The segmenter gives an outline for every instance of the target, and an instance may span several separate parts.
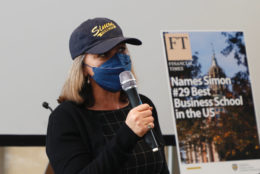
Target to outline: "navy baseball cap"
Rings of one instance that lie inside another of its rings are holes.
[[[93,18],[95,19],[90,19],[84,22],[75,29],[71,35],[69,42],[69,46],[72,59],[74,59],[79,56],[85,53],[97,54],[101,54],[106,52],[108,51],[117,45],[121,43],[128,43],[134,45],[140,45],[143,43],[138,39],[134,38],[124,37],[121,29],[117,23],[112,20],[105,18]]]

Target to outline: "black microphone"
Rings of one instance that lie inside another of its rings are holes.
[[[133,108],[141,104],[142,104],[142,102],[138,93],[137,90],[136,80],[135,79],[131,72],[132,71],[123,71],[125,72],[121,72],[119,76],[121,85],[123,90],[126,92],[130,103],[132,107]],[[159,147],[156,139],[154,135],[153,129],[150,129],[145,136],[145,140],[148,145],[152,148],[153,152],[155,152],[159,150]]]
[[[53,110],[49,105],[47,102],[43,102],[42,105],[44,108],[49,109],[52,113],[53,111]]]

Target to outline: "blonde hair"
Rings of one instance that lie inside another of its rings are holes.
[[[85,56],[83,55],[77,56],[74,60],[70,70],[68,74],[67,80],[66,80],[65,84],[64,84],[60,95],[58,101],[60,103],[67,100],[73,101],[79,104],[84,102],[84,100],[82,96],[80,95],[80,91],[81,91],[85,81],[85,79],[82,66],[83,61]]]

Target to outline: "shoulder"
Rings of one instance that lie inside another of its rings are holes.
[[[57,106],[53,112],[54,113],[61,112],[65,112],[72,113],[82,109],[83,107],[83,105],[78,104],[72,101],[65,101],[63,102]]]
[[[142,94],[139,94],[140,98],[142,101],[142,103],[146,103],[150,105],[153,105],[154,107],[153,101],[152,103],[151,99],[146,96]]]
[[[142,102],[142,103],[146,103],[153,107],[154,115],[155,113],[157,117],[157,113],[156,108],[154,104],[151,99],[146,96],[142,94],[139,94],[140,98]]]
[[[65,101],[61,103],[56,107],[55,111],[56,110],[66,110],[75,109],[81,106],[72,101]]]
[[[49,121],[53,122],[57,122],[61,123],[73,121],[71,120],[75,119],[73,118],[78,112],[82,107],[74,102],[70,101],[65,101],[63,102],[57,106],[51,114],[49,120]]]
[[[156,108],[151,99],[146,96],[142,94],[139,94],[140,98],[142,102],[142,103],[146,103],[150,105],[152,108],[153,106],[153,112],[152,110],[154,118],[157,120],[158,119],[157,112]]]

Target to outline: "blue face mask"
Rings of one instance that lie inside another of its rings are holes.
[[[98,84],[104,89],[112,92],[116,92],[121,90],[121,87],[119,78],[119,74],[124,71],[130,71],[131,69],[131,63],[130,56],[125,54],[117,53],[115,55],[98,67],[92,67],[88,65],[87,66],[91,67],[94,73],[94,74],[92,77],[95,81]]]

